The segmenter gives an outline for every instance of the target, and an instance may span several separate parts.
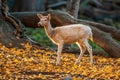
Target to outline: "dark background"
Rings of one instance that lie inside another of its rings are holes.
[[[97,22],[102,23],[113,26],[113,27],[120,28],[120,1],[118,0],[80,0],[79,12],[78,13],[78,18],[86,20],[93,21]],[[57,10],[66,11],[67,5],[68,4],[67,0],[6,0],[8,1],[9,9],[10,12],[33,12],[40,11],[38,12],[46,11],[50,9]],[[47,46],[54,47],[55,45],[54,46],[50,40],[49,40],[45,34],[44,29],[40,29],[38,28],[36,29],[26,28],[26,35],[27,35],[34,40],[42,44],[43,46]],[[94,44],[92,44],[93,48],[98,48],[99,50],[99,47]],[[73,46],[74,48],[74,45]]]

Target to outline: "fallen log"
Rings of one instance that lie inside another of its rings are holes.
[[[120,33],[120,30],[118,30],[109,26],[102,24],[89,21],[81,20],[82,19],[77,19],[68,14],[64,12],[58,11],[48,11],[43,13],[46,14],[50,13],[52,16],[51,22],[54,27],[63,25],[72,24],[80,23],[82,24],[89,25],[92,29],[93,33],[93,36],[94,42],[102,48],[109,54],[113,57],[120,57],[120,46],[116,41],[112,39],[111,35],[114,37],[112,38],[116,38],[114,39],[120,40],[120,35],[117,34]],[[36,12],[34,14],[34,12],[32,13],[12,13],[12,15],[13,15],[21,20],[26,26],[33,27],[37,27],[38,17],[37,19]],[[109,33],[111,34],[108,34]]]
[[[15,13],[11,13],[11,14],[21,20],[21,21],[25,26],[29,27],[33,27],[34,29],[34,27],[38,28],[37,23],[39,20],[36,15],[38,13],[36,12],[13,12]],[[115,39],[119,41],[120,41],[120,36],[119,33],[120,35],[120,30],[115,28],[116,27],[114,27],[107,25],[103,24],[90,21],[86,21],[86,20],[79,19],[79,23],[86,24],[97,28],[105,32],[110,33],[111,36]],[[66,19],[71,19],[68,21],[72,22],[71,21],[75,23],[76,23],[76,19],[68,14],[64,12],[58,11],[50,11],[48,12],[52,14],[52,20],[51,21],[53,21],[53,19],[60,18],[58,19],[63,19],[61,24],[67,24],[70,23],[66,21]],[[61,25],[57,25],[57,24],[55,25],[59,26]],[[42,13],[44,13],[43,11]],[[64,18],[65,15],[65,19]],[[55,24],[55,22],[53,23]]]

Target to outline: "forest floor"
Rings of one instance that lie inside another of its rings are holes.
[[[93,56],[94,60],[94,64],[92,67],[90,64],[89,55],[87,54],[84,55],[79,65],[75,65],[74,63],[77,58],[78,54],[68,53],[62,53],[62,59],[59,65],[57,66],[55,65],[56,59],[56,53],[52,51],[47,50],[43,50],[33,47],[32,48],[29,44],[25,44],[25,49],[6,48],[5,46],[1,45],[0,46],[0,80],[119,80],[120,78],[120,58],[114,59],[116,58],[107,58],[97,55],[95,55]]]

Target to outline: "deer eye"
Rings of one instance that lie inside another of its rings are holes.
[[[48,21],[46,19],[43,21]]]

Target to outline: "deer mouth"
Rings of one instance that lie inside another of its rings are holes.
[[[41,22],[38,22],[38,26],[42,26]]]

